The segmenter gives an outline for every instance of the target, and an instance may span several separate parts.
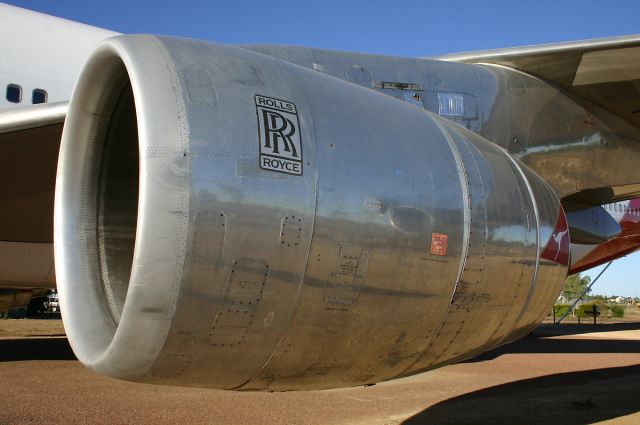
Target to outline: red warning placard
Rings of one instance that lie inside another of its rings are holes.
[[[444,234],[436,233],[432,233],[431,248],[431,255],[446,256],[447,247],[448,235]]]

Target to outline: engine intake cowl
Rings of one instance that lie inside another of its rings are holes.
[[[56,189],[55,220],[55,259],[63,318],[71,345],[80,361],[94,370],[119,378],[156,383],[238,389],[308,389],[366,384],[409,374],[470,357],[525,333],[545,315],[564,280],[568,259],[568,232],[559,200],[542,180],[495,145],[470,132],[410,104],[363,87],[245,49],[181,39],[146,36],[122,36],[105,41],[90,57],[73,93],[63,135]]]

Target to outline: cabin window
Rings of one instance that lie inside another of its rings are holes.
[[[43,89],[34,89],[32,93],[32,102],[33,104],[37,104],[46,103],[47,101],[48,96],[47,92]]]
[[[22,88],[20,85],[14,84],[8,84],[6,90],[6,98],[9,102],[14,103],[20,103],[22,99]]]

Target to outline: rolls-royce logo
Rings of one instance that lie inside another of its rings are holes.
[[[255,100],[258,123],[260,150],[259,165],[262,169],[296,175],[303,175],[302,149],[296,105],[288,101],[256,95]]]

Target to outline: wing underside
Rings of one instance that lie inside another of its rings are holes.
[[[53,265],[53,211],[55,180],[60,139],[68,102],[29,106],[0,112],[0,181],[4,184],[0,185],[0,256],[3,260],[0,264],[0,286],[4,288],[30,289],[36,287],[55,287],[55,275]],[[15,293],[10,291],[5,293],[13,297]]]
[[[538,77],[558,85],[579,97],[607,108],[636,125],[640,125],[640,35],[628,36],[564,43],[454,54],[442,56],[434,59],[472,63],[485,63],[506,66]]]
[[[53,203],[58,153],[62,129],[68,102],[63,102],[25,107],[0,112],[0,181],[7,183],[0,186],[0,241],[42,243],[52,243],[53,230]]]

